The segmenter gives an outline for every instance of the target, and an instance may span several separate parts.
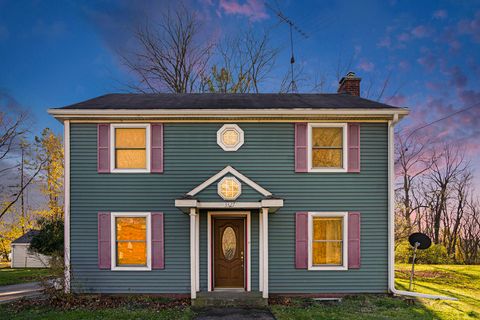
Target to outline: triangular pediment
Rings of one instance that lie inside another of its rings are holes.
[[[227,175],[231,175],[235,177],[240,181],[244,183],[249,186],[256,191],[266,197],[272,196],[272,193],[267,190],[232,167],[228,166],[216,174],[212,176],[196,187],[186,194],[187,196],[194,197],[199,193],[220,179]]]

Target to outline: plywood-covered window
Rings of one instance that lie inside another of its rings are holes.
[[[144,172],[149,170],[150,144],[150,125],[122,124],[114,124],[112,127],[112,164],[113,172]]]
[[[310,134],[309,149],[310,171],[341,171],[346,169],[346,124],[310,124]]]
[[[347,218],[347,213],[310,213],[309,222],[309,265],[311,269],[320,269],[332,267],[333,269],[346,267],[347,241],[347,226],[346,222]]]
[[[146,218],[142,217],[116,217],[116,234],[117,256],[117,266],[146,266],[147,259],[146,250],[147,245],[146,232]]]
[[[114,269],[150,269],[150,249],[151,245],[150,220],[150,213],[112,213],[113,233],[113,261]]]

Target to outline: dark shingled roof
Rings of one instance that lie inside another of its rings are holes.
[[[31,230],[29,231],[20,237],[13,241],[12,240],[12,244],[19,244],[26,243],[30,243],[33,237],[39,233],[39,231],[37,230]]]
[[[216,93],[182,94],[167,94],[109,94],[64,107],[58,109],[101,109],[105,110],[114,109],[281,109],[310,108],[319,109],[324,108],[328,109],[355,108],[363,108],[367,109],[378,108],[383,108],[392,109],[397,107],[362,98],[357,96],[353,96],[346,94],[220,94]]]

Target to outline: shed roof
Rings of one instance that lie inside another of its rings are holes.
[[[31,230],[29,231],[20,237],[13,241],[12,240],[12,244],[23,244],[30,243],[33,237],[39,233],[39,231],[37,230]]]

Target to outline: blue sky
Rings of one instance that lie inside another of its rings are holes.
[[[323,92],[335,92],[338,72],[355,71],[362,79],[363,94],[374,99],[384,80],[390,76],[388,88],[383,100],[393,104],[412,108],[412,117],[402,125],[412,128],[480,101],[480,1],[297,1],[269,0],[269,5],[279,8],[307,33],[308,40],[295,34],[295,52],[298,69],[304,69],[305,80],[299,84],[299,91],[307,92],[311,90],[314,79],[324,79]],[[62,125],[45,113],[47,108],[67,105],[110,92],[126,91],[125,83],[134,80],[121,63],[117,53],[135,48],[132,36],[133,29],[147,17],[154,22],[167,7],[177,5],[178,1],[0,1],[0,108],[8,102],[32,111],[35,131],[48,126],[60,133]],[[272,75],[262,87],[264,92],[278,92],[280,80],[289,68],[288,29],[261,0],[190,0],[183,3],[197,13],[203,22],[205,40],[210,40],[251,28],[270,31],[273,45],[283,48]],[[424,130],[425,134],[464,145],[474,158],[474,165],[478,166],[480,127],[480,106]]]

